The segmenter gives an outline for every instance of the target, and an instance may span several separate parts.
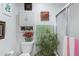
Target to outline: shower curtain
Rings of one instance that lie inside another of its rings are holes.
[[[56,22],[57,26],[57,31],[58,39],[60,43],[59,48],[58,46],[58,51],[62,57],[62,55],[65,56],[79,56],[79,26],[78,28],[79,24],[79,12],[78,14],[79,10],[79,4],[77,3],[74,4],[70,5],[72,6],[67,7],[59,13],[56,17],[56,20],[57,24]],[[68,39],[68,37],[69,37],[69,38]],[[61,50],[62,50],[62,51],[61,52]]]

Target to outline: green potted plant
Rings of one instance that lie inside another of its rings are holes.
[[[57,35],[53,32],[52,33],[49,29],[45,29],[47,30],[43,33],[41,33],[41,35],[39,39],[41,40],[37,40],[36,46],[40,49],[37,53],[36,55],[39,56],[55,56],[56,55],[55,52],[57,52],[57,48],[59,43],[57,39]]]

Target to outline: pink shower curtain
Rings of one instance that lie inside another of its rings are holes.
[[[67,56],[70,56],[70,46],[69,41],[70,43],[69,38],[70,37],[67,37]]]
[[[74,56],[79,56],[79,37],[75,39],[74,46]]]
[[[79,37],[77,37],[76,39],[75,37],[74,44],[74,56],[79,56]],[[67,56],[70,56],[70,37],[67,37]],[[72,50],[72,52],[73,52],[73,51]]]

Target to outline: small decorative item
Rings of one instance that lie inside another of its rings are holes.
[[[42,11],[41,14],[41,21],[48,21],[49,19],[49,12],[47,11]]]
[[[21,31],[25,31],[26,30],[25,26],[21,26]]]
[[[33,26],[26,26],[26,30],[33,30]]]
[[[28,31],[33,30],[33,26],[21,26],[21,31],[23,31],[30,30]]]
[[[25,37],[25,42],[31,42],[33,39],[33,32],[26,32],[22,35]]]
[[[32,10],[32,3],[24,3],[24,10],[29,10],[27,11]]]
[[[12,12],[12,4],[8,3],[4,3],[6,4],[2,4],[3,9],[2,7],[3,11],[2,13],[8,16],[11,16]]]
[[[5,22],[1,21],[0,22],[0,39],[4,39],[5,35]]]

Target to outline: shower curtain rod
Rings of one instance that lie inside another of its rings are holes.
[[[57,18],[57,14],[58,15],[66,8],[70,7],[73,3],[69,3],[57,13],[56,16]]]

